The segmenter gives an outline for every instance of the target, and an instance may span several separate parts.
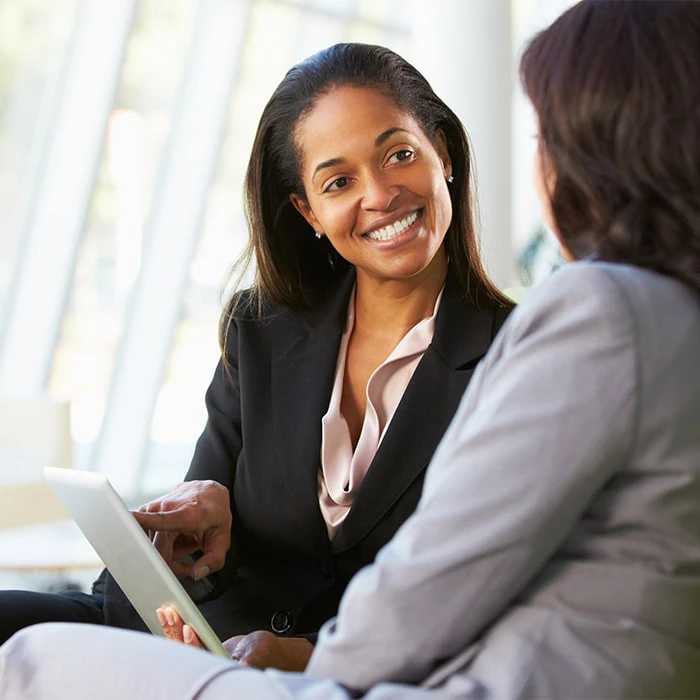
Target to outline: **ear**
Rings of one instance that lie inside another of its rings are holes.
[[[438,129],[436,133],[436,149],[443,164],[445,178],[452,176],[452,165],[447,144],[447,140],[444,132],[442,129]]]
[[[314,230],[317,231],[321,230],[322,228],[306,200],[302,197],[296,194],[290,194],[289,197],[291,202],[294,207]]]

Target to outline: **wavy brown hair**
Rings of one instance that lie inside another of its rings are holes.
[[[422,75],[399,55],[384,47],[357,43],[342,43],[323,50],[290,69],[264,108],[255,137],[245,180],[245,207],[249,230],[249,243],[236,267],[245,270],[255,263],[255,277],[251,294],[246,296],[261,309],[270,301],[290,309],[309,309],[323,302],[350,265],[336,253],[327,238],[315,239],[313,230],[290,203],[291,193],[305,197],[300,175],[300,157],[294,137],[298,123],[312,109],[319,98],[338,86],[368,87],[381,91],[414,118],[435,146],[439,129],[444,133],[453,169],[454,182],[449,186],[453,215],[446,239],[449,267],[456,276],[467,300],[480,307],[510,306],[511,302],[502,295],[488,278],[481,263],[474,223],[469,142],[462,123],[436,94]],[[222,329],[226,328],[237,298],[235,294],[222,318]]]
[[[700,19],[700,2],[679,0],[584,0],[569,10],[531,41],[520,60],[521,81],[539,119],[541,156],[555,177],[551,197],[552,213],[563,241],[577,259],[594,253],[600,259],[633,264],[676,277],[700,292]]]

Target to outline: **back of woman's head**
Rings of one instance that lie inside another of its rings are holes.
[[[533,39],[521,59],[521,80],[538,116],[542,164],[553,176],[551,193],[552,215],[565,244],[577,259],[593,252],[603,259],[635,264],[672,275],[700,290],[700,31],[700,2],[676,0],[583,0]]]
[[[313,230],[291,204],[289,197],[293,193],[306,198],[299,171],[301,159],[295,138],[298,125],[313,108],[319,98],[336,87],[344,86],[372,88],[382,92],[413,117],[435,145],[439,129],[445,134],[455,182],[450,186],[454,217],[445,241],[450,262],[467,295],[476,303],[489,305],[505,303],[486,276],[480,263],[473,221],[470,188],[470,157],[467,137],[459,119],[434,92],[423,76],[399,55],[383,47],[364,44],[336,44],[319,52],[290,69],[266,105],[257,130],[245,181],[245,201],[251,241],[243,261],[249,265],[254,259],[256,267],[255,290],[259,301],[269,299],[289,308],[308,308],[323,301],[348,266],[335,252],[326,238],[316,239]]]

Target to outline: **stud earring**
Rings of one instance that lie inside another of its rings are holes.
[[[321,239],[323,236],[323,232],[319,231],[315,231],[315,236],[317,239]]]
[[[450,175],[446,177],[446,181],[448,184],[452,184],[454,181],[454,176],[452,175]]]

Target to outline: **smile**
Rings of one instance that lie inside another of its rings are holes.
[[[389,240],[401,234],[413,224],[418,218],[418,211],[414,211],[404,218],[394,223],[367,233],[364,235],[372,240],[381,241]]]

